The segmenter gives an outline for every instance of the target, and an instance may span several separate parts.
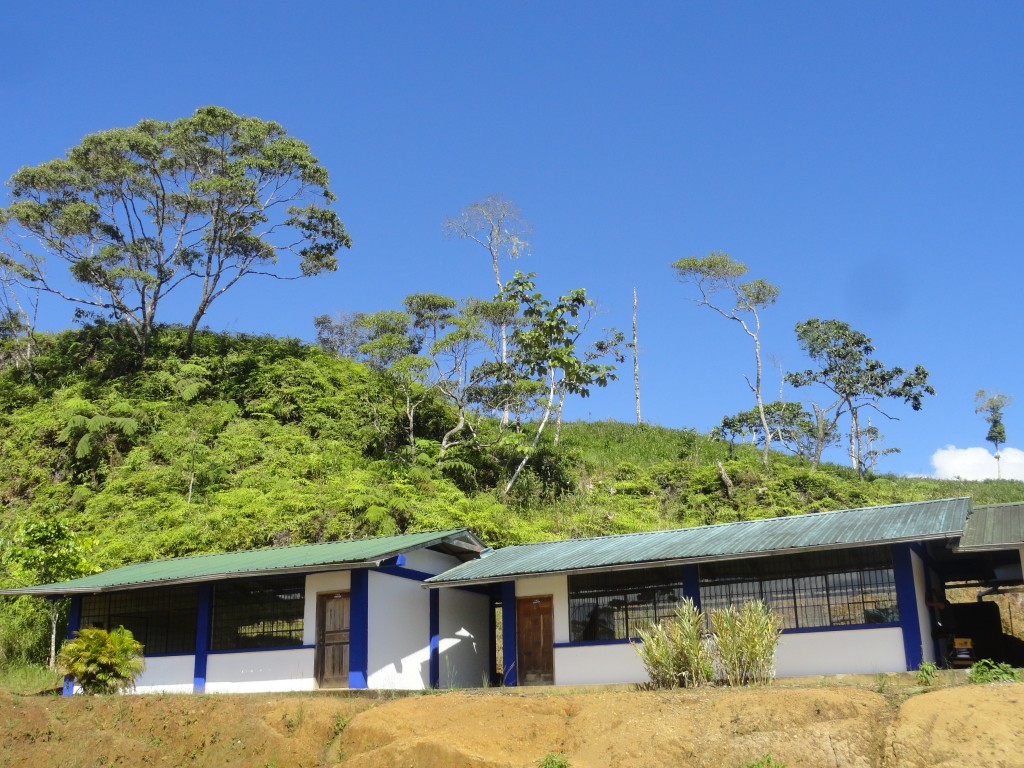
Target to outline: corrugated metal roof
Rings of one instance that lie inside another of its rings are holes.
[[[0,594],[59,595],[77,593],[92,593],[115,590],[283,573],[328,570],[340,565],[348,567],[377,565],[382,561],[416,549],[445,544],[468,551],[484,549],[481,541],[465,528],[390,536],[371,539],[321,543],[175,558],[134,564],[69,581],[16,589],[0,590]]]
[[[427,581],[427,585],[440,586],[503,581],[519,576],[636,567],[644,565],[729,559],[781,553],[791,551],[933,539],[959,536],[970,508],[969,498],[957,498],[763,519],[691,528],[521,545],[497,550],[480,559],[462,564]]]
[[[1015,549],[1024,547],[1024,503],[1011,503],[975,507],[967,519],[964,532],[958,547],[958,551],[974,551],[990,549]]]

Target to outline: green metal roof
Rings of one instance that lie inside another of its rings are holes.
[[[971,505],[967,497],[781,517],[690,528],[531,544],[503,548],[427,580],[429,586],[455,586],[474,583],[489,583],[542,574],[635,568],[651,564],[659,565],[751,557],[809,550],[959,537]]]
[[[1001,550],[1024,548],[1024,503],[1014,503],[980,506],[974,508],[967,520],[964,532],[958,547],[958,551]]]
[[[390,536],[371,539],[332,542],[183,557],[139,563],[68,581],[23,588],[0,590],[1,595],[61,595],[77,593],[88,593],[276,574],[332,570],[336,568],[372,567],[398,555],[417,549],[432,547],[464,556],[477,556],[485,547],[479,539],[465,528]]]

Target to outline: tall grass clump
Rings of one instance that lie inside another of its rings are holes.
[[[640,642],[636,647],[654,688],[671,688],[703,685],[717,678],[728,685],[768,684],[774,676],[774,656],[781,633],[781,617],[760,601],[747,603],[738,609],[733,606],[713,610],[709,618],[687,597],[680,604],[671,618],[638,631]],[[710,624],[710,635],[705,629]]]
[[[743,604],[739,609],[732,605],[711,611],[710,623],[716,639],[717,659],[722,676],[728,684],[734,686],[754,684],[763,685],[770,683],[774,676],[774,656],[782,629],[781,618],[762,601],[754,601]]]
[[[641,642],[637,649],[651,680],[651,685],[656,688],[671,688],[703,685],[709,681],[713,674],[713,658],[711,648],[705,637],[705,619],[703,613],[690,598],[685,598],[679,605],[671,618],[659,624],[652,624],[645,630],[638,631]]]

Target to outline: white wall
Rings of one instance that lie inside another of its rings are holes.
[[[912,568],[914,576],[917,611],[917,617],[920,629],[922,649],[922,661],[936,662],[935,645],[932,634],[932,626],[930,610],[926,603],[929,596],[927,585],[926,569],[923,559],[915,552],[911,551]]]
[[[406,554],[406,563],[404,567],[411,569],[430,573],[436,575],[459,565],[461,561],[452,556],[426,549],[420,549]]]
[[[212,653],[207,657],[206,693],[276,692],[313,690],[315,686],[314,673],[314,651],[311,647],[284,650],[219,653]]]
[[[884,627],[875,629],[859,629],[783,634],[775,656],[776,673],[778,677],[858,673],[878,673],[907,671],[901,627]]]
[[[439,589],[440,626],[439,687],[444,688],[482,687],[485,680],[489,683],[492,662],[489,631],[489,619],[490,603],[488,596],[454,588]]]
[[[145,657],[146,669],[136,680],[135,693],[192,693],[194,686],[195,657],[191,655],[175,655],[171,656]]]
[[[555,685],[578,685],[598,683],[643,683],[649,680],[648,676],[641,660],[634,647],[628,643],[607,644],[554,648]]]
[[[367,683],[369,688],[381,688],[415,690],[429,687],[429,594],[418,581],[370,571],[368,578],[368,652]]]

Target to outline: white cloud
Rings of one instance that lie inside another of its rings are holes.
[[[934,476],[941,479],[951,479],[958,478],[968,480],[996,479],[997,474],[997,465],[994,456],[988,449],[980,447],[960,448],[948,446],[938,450],[932,455],[931,462],[935,470]],[[1001,451],[1000,474],[1003,479],[1024,480],[1024,451],[1014,448],[1006,447]]]

